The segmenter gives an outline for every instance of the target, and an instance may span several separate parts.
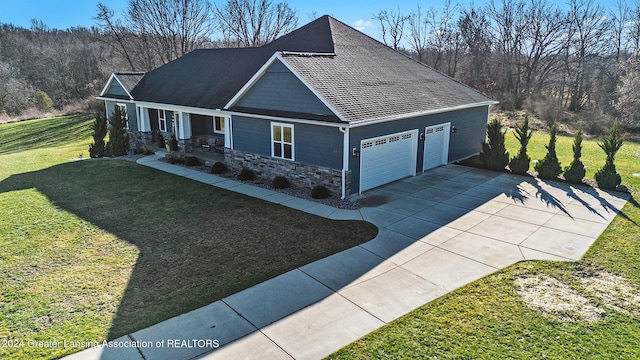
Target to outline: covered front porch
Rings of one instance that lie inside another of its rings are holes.
[[[216,158],[215,154],[223,156],[225,147],[229,147],[230,139],[229,127],[230,123],[230,115],[213,110],[188,108],[179,106],[158,104],[153,107],[149,106],[138,106],[138,127],[141,132],[161,133],[166,143],[170,144],[171,135],[175,135],[178,145],[178,150],[185,153],[191,153],[200,155],[204,158]]]

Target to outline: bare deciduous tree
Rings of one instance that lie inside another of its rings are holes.
[[[397,12],[388,10],[380,10],[373,18],[379,21],[381,28],[383,42],[388,46],[389,46],[396,50],[400,47],[400,44],[403,39],[403,35],[405,30],[407,20],[409,20],[410,16],[402,14],[399,8]]]
[[[208,0],[130,0],[127,12],[127,19],[132,32],[148,40],[150,44],[154,45],[157,56],[165,63],[177,58],[193,50],[212,36],[214,31],[214,24],[212,20],[213,8]]]
[[[287,33],[293,30],[297,27],[297,12],[290,8],[286,1],[275,4],[270,0],[228,0],[221,6],[215,6],[214,14],[220,30],[225,38],[225,42],[229,44],[237,43],[237,46],[250,47],[260,46],[272,41],[278,37]]]
[[[571,51],[567,53],[572,57],[568,63],[567,69],[571,82],[570,100],[568,108],[572,111],[578,111],[583,108],[591,91],[592,81],[590,74],[594,68],[589,66],[589,60],[603,49],[603,39],[609,28],[610,24],[606,19],[604,8],[598,5],[595,5],[594,0],[570,0],[569,21],[569,32],[568,36]]]

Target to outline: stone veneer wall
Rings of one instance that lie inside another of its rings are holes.
[[[293,185],[310,190],[317,185],[324,185],[330,192],[332,197],[341,197],[341,182],[342,172],[339,170],[270,157],[225,148],[225,160],[231,169],[239,170],[246,168],[253,170],[257,175],[268,179],[272,179],[276,176],[285,176]],[[346,182],[346,193],[349,197],[350,189],[350,182],[351,172],[349,171],[345,174]]]
[[[129,137],[130,149],[134,149],[141,148],[145,145],[151,145],[153,142],[153,136],[152,132],[141,132],[137,131],[127,130],[127,133]],[[165,144],[169,144],[171,138],[172,132],[161,132],[164,138]],[[179,141],[179,147],[181,145]]]
[[[152,142],[152,132],[141,132],[137,131],[127,130],[126,132],[129,138],[129,149],[136,149],[141,148],[145,145],[150,145]]]

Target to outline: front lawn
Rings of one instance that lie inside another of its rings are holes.
[[[123,161],[107,160],[69,162],[70,158],[87,157],[91,119],[87,117],[67,117],[0,125],[0,276],[2,283],[0,298],[0,340],[6,345],[12,342],[16,347],[0,347],[0,358],[25,359],[58,357],[81,350],[77,348],[45,348],[28,341],[62,342],[99,341],[116,338],[204,305],[300,266],[369,240],[376,235],[377,229],[371,224],[353,221],[332,221]]]
[[[422,307],[332,354],[329,359],[412,359],[416,358],[475,359],[635,359],[640,358],[640,237],[640,206],[637,201],[640,188],[640,179],[631,174],[640,172],[640,145],[627,142],[618,153],[616,164],[625,184],[634,190],[636,194],[595,243],[581,261],[575,263],[536,261],[521,262],[470,284],[429,303]],[[588,166],[587,177],[593,178],[594,171],[604,163],[604,154],[594,141],[584,141],[583,162]],[[543,159],[548,135],[535,133],[528,153],[534,159]],[[558,155],[564,167],[569,164],[571,157],[571,137],[558,137]],[[512,156],[517,153],[518,145],[512,134],[507,133],[507,146]]]

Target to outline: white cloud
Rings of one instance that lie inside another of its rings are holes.
[[[358,31],[363,31],[367,28],[369,28],[373,26],[372,22],[368,20],[366,21],[362,19],[358,19],[360,20],[355,21],[353,25],[354,25],[355,29],[360,30]]]

